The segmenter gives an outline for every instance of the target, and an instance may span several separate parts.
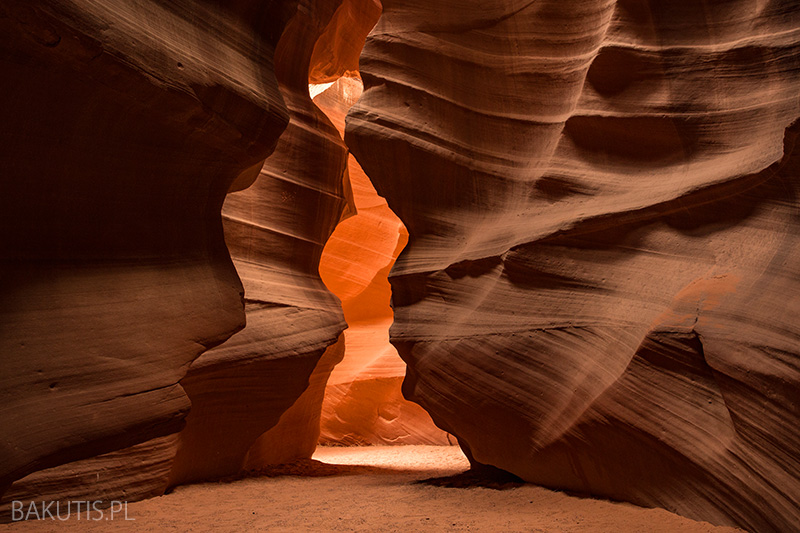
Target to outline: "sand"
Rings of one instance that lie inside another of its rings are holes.
[[[71,519],[66,521],[32,521],[0,527],[2,531],[143,531],[216,532],[264,531],[275,532],[304,531],[362,531],[399,532],[432,531],[573,532],[732,532],[738,530],[690,520],[659,509],[646,509],[627,504],[582,498],[533,486],[509,482],[496,484],[491,488],[451,479],[425,483],[419,481],[453,476],[464,471],[469,465],[458,447],[419,446],[318,448],[313,459],[263,472],[259,475],[221,482],[182,486],[162,497],[128,504],[126,522],[120,514],[112,521],[92,521]]]

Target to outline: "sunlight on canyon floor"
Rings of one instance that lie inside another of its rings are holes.
[[[516,483],[496,484],[491,488],[470,482],[450,483],[445,479],[463,472],[469,465],[457,446],[397,446],[393,447],[320,447],[312,459],[269,469],[254,475],[217,483],[203,483],[178,487],[171,494],[128,505],[128,520],[100,521],[75,520],[17,523],[0,529],[17,532],[30,531],[232,532],[249,531],[287,532],[314,531],[412,532],[418,531],[557,532],[732,532],[736,529],[717,527],[683,518],[660,509],[645,509],[626,504],[576,497],[535,486]]]

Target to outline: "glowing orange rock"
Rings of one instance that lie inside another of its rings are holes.
[[[347,164],[357,213],[339,224],[326,245],[320,264],[320,273],[327,286],[340,298],[349,328],[344,332],[345,346],[344,357],[331,374],[326,392],[321,424],[321,442],[352,444],[449,444],[447,434],[436,427],[422,408],[404,399],[401,393],[401,385],[405,372],[405,365],[389,342],[388,332],[394,316],[389,305],[391,290],[387,277],[396,257],[407,241],[407,233],[402,224],[376,192],[356,161],[352,156]],[[343,129],[345,113],[361,94],[361,80],[345,76],[315,98],[315,103],[323,109],[337,126]]]

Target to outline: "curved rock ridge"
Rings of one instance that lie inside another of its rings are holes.
[[[341,358],[341,348],[335,347],[324,355],[346,327],[339,300],[325,286],[319,276],[319,260],[324,246],[352,199],[346,179],[347,149],[337,129],[312,101],[308,93],[310,61],[320,36],[345,31],[338,27],[339,2],[302,1],[286,25],[275,51],[275,73],[289,112],[289,124],[252,185],[228,195],[222,210],[225,239],[244,287],[247,327],[221,346],[203,353],[190,367],[182,383],[193,402],[186,429],[182,430],[170,484],[234,475],[245,467],[254,468],[311,456],[319,436],[319,415],[324,384],[330,371]],[[275,436],[265,435],[291,406],[294,414],[287,413]],[[339,61],[335,50],[330,50],[331,61]],[[298,421],[295,428],[289,428],[291,419]],[[294,439],[283,438],[288,432]]]
[[[42,502],[61,502],[90,501],[97,509],[110,506],[113,501],[135,501],[163,495],[168,486],[168,479],[177,447],[177,434],[172,434],[151,440],[124,449],[34,472],[13,485],[5,494],[0,509],[0,522],[9,522],[19,518],[14,516],[13,501],[24,502],[23,510],[29,510],[30,502],[37,502],[38,509],[42,509]],[[55,504],[51,508],[53,517],[58,517]],[[67,512],[63,510],[61,516],[66,519]]]
[[[351,148],[358,151],[359,137],[368,135],[383,148],[358,155],[364,168],[379,166],[384,153],[393,152],[398,163],[414,169],[404,180],[376,185],[404,221],[407,217],[415,247],[428,260],[422,265],[404,257],[398,265],[397,274],[431,271],[462,261],[497,256],[511,246],[573,229],[579,222],[636,212],[647,206],[666,202],[707,186],[754,173],[780,158],[783,130],[791,123],[797,103],[792,82],[796,59],[797,28],[786,28],[786,12],[777,5],[759,15],[750,34],[720,34],[712,45],[687,34],[686,43],[655,46],[649,43],[674,28],[654,14],[644,27],[630,28],[625,3],[593,0],[562,5],[556,2],[516,3],[521,11],[497,9],[470,21],[466,9],[456,10],[438,3],[389,2],[362,58],[367,94],[351,115]],[[440,209],[437,197],[451,195],[453,206],[477,204],[479,211],[465,221],[454,208]],[[644,202],[640,194],[625,186],[633,175],[650,194]],[[774,79],[767,91],[761,82],[766,74]],[[676,173],[691,176],[674,185]],[[386,111],[375,115],[378,100]],[[636,171],[647,163],[646,177]],[[730,124],[723,133],[714,124]],[[781,31],[765,32],[773,24]]]
[[[379,0],[343,0],[338,8],[326,30],[317,41],[311,59],[311,69],[308,76],[309,84],[332,83],[345,74],[349,77],[357,76],[359,57],[367,35],[377,22],[381,12],[381,4]]]
[[[389,330],[392,320],[392,313],[389,303],[391,291],[387,276],[391,267],[407,240],[407,233],[402,224],[378,195],[354,158],[348,158],[348,171],[357,213],[340,223],[325,246],[320,263],[320,274],[327,287],[340,298],[348,327],[344,334],[345,345],[343,359],[332,372],[326,389],[321,418],[321,443],[338,445],[397,444],[449,444],[446,433],[436,427],[423,409],[401,396],[401,383],[405,374],[405,366],[396,351],[389,343]],[[361,95],[363,85],[358,77],[341,77],[313,100],[343,134],[345,114]]]
[[[331,372],[344,356],[344,337],[342,334],[336,343],[326,349],[308,378],[308,386],[291,406],[281,416],[277,424],[258,438],[249,449],[244,464],[244,469],[250,472],[257,472],[266,466],[289,463],[300,458],[310,458],[316,450],[321,432],[321,411],[327,383]]]
[[[437,425],[456,435],[474,462],[503,468],[532,482],[671,510],[695,519],[763,531],[787,531],[800,524],[800,365],[798,260],[797,129],[800,64],[800,6],[795,2],[645,2],[641,0],[557,2],[465,2],[457,9],[445,1],[388,0],[360,59],[366,92],[348,114],[346,142],[377,189],[409,230],[410,240],[391,273],[395,319],[390,338],[409,367],[403,393],[430,412]]]
[[[37,470],[13,485],[0,509],[7,520],[9,498],[138,499],[159,494],[170,484],[213,478],[310,455],[318,439],[320,409],[326,377],[341,358],[342,342],[335,344],[345,326],[340,304],[318,277],[320,251],[338,221],[352,211],[345,171],[347,151],[338,131],[308,97],[310,59],[313,54],[331,77],[352,69],[354,47],[368,30],[341,28],[358,13],[350,2],[207,2],[9,2],[0,7],[4,77],[0,87],[10,107],[4,109],[2,158],[8,170],[2,181],[3,333],[0,342],[7,359],[2,376],[4,406],[0,444],[3,485]],[[242,286],[231,262],[231,254],[244,284],[247,328],[225,344],[209,351],[243,326]]]
[[[180,382],[190,364],[206,349],[220,343],[244,325],[242,289],[225,245],[219,211],[231,183],[247,168],[260,165],[290,120],[273,72],[272,55],[284,22],[279,5],[256,2],[177,1],[8,0],[0,6],[1,111],[0,150],[3,172],[0,182],[0,352],[3,356],[0,386],[0,489],[33,472],[104,454],[170,435],[180,430],[191,404]],[[156,464],[164,447],[155,447],[149,464]],[[152,474],[163,477],[163,463]]]

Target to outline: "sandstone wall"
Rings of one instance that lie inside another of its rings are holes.
[[[407,241],[407,233],[402,224],[375,190],[355,159],[351,155],[348,160],[348,171],[356,213],[339,223],[325,247],[320,262],[320,275],[325,283],[340,299],[348,327],[344,334],[344,357],[332,372],[326,388],[321,417],[321,443],[337,445],[450,444],[447,434],[435,426],[426,412],[419,406],[401,397],[401,385],[406,368],[396,351],[389,343],[389,330],[393,317],[390,305],[391,291],[387,276],[392,265]],[[345,114],[361,95],[362,85],[360,78],[348,76],[341,78],[313,99],[343,134]]]
[[[306,389],[319,359],[346,327],[338,299],[329,292],[319,277],[318,266],[323,246],[340,219],[348,201],[344,184],[347,150],[337,130],[311,100],[308,91],[309,67],[315,45],[323,34],[338,31],[328,28],[341,2],[302,2],[291,16],[275,50],[275,73],[291,119],[284,134],[252,184],[236,183],[234,188],[250,185],[244,190],[231,192],[222,209],[225,239],[244,286],[247,327],[220,347],[205,352],[192,363],[182,383],[193,400],[186,428],[182,433],[170,482],[174,484],[234,474],[243,468],[251,446],[289,409]],[[277,447],[273,458],[261,442],[259,453],[249,458],[250,467],[258,456],[264,465],[310,456],[307,446],[298,446],[293,454],[287,454],[286,446]],[[303,434],[313,450],[320,430],[303,431],[298,427],[294,433]],[[320,411],[320,400],[305,407],[312,413]]]
[[[5,1],[0,8],[1,107],[0,252],[0,352],[4,356],[0,382],[0,492],[7,490],[0,512],[15,498],[132,500],[163,493],[169,484],[234,474],[244,467],[310,455],[320,430],[306,419],[318,417],[323,381],[341,355],[334,348],[318,366],[318,361],[345,327],[339,303],[325,288],[316,272],[321,250],[348,201],[343,175],[347,151],[336,129],[312,103],[306,91],[312,53],[331,75],[351,69],[354,41],[340,25],[354,9],[348,2],[150,1]],[[297,446],[251,453],[250,447],[295,403]],[[222,347],[211,350],[244,326],[246,310],[248,328]],[[228,247],[246,287],[239,281]],[[315,53],[318,39],[328,44]]]
[[[367,41],[360,64],[366,92],[348,116],[346,141],[365,171],[410,232],[410,240],[390,275],[395,313],[392,341],[409,367],[403,392],[430,412],[439,426],[456,435],[475,462],[496,466],[547,486],[671,509],[689,517],[761,530],[791,530],[800,520],[800,418],[798,230],[796,120],[798,116],[800,21],[797,2],[656,2],[623,0],[465,2],[386,0],[381,20]]]
[[[265,8],[257,2],[167,2],[10,1],[0,7],[2,58],[0,156],[4,166],[0,194],[0,255],[3,371],[0,375],[0,487],[38,470],[124,448],[179,431],[191,404],[180,382],[193,359],[243,326],[242,288],[225,247],[219,211],[230,184],[245,169],[265,160],[289,120],[273,71],[271,56],[283,23],[274,6]]]

